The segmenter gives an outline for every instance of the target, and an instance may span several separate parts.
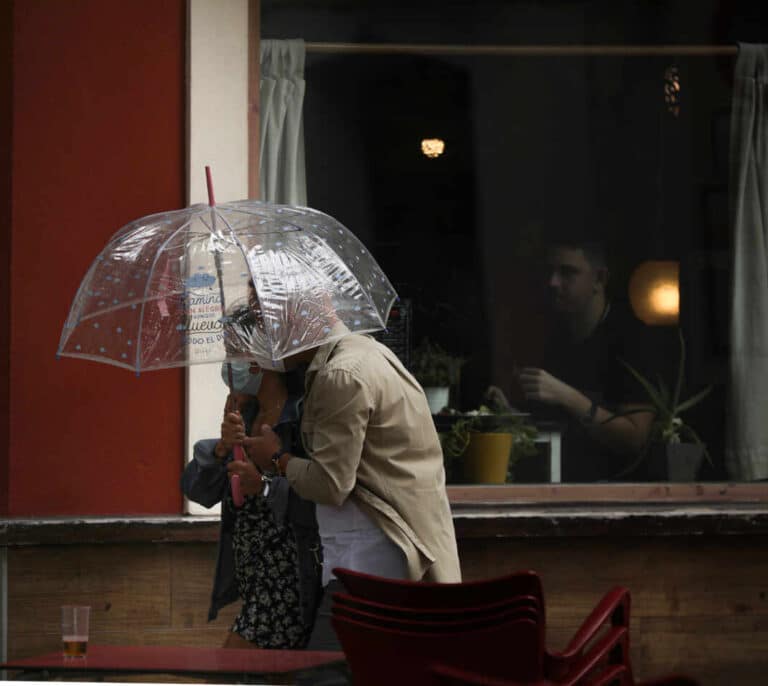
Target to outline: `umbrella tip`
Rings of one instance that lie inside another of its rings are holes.
[[[140,371],[138,370],[135,371],[136,378],[139,378],[140,376]]]
[[[211,170],[210,166],[206,165],[205,168],[207,190],[208,194],[209,206],[215,206],[215,202],[212,179]]]

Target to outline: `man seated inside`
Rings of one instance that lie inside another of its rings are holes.
[[[586,482],[624,478],[639,478],[635,469],[648,436],[653,414],[644,402],[644,390],[623,365],[622,360],[643,372],[647,367],[647,357],[650,347],[648,327],[636,319],[626,304],[610,301],[607,292],[609,272],[602,243],[586,238],[559,238],[550,245],[545,262],[547,269],[547,288],[553,321],[553,327],[543,352],[542,367],[527,366],[521,369],[518,378],[521,393],[536,418],[555,420],[564,426],[562,445],[562,480],[568,482]]]

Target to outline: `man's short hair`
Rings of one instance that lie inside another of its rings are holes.
[[[556,247],[561,247],[581,250],[587,260],[594,269],[602,269],[607,268],[608,264],[606,247],[604,241],[598,237],[588,234],[574,233],[570,234],[560,233],[549,237],[548,245],[550,250]]]

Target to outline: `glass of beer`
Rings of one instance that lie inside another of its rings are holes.
[[[62,631],[63,653],[65,658],[82,658],[86,656],[89,633],[89,624],[90,606],[81,606],[67,605],[62,607]]]

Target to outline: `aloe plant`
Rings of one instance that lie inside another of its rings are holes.
[[[678,329],[680,348],[680,357],[675,382],[674,389],[670,389],[661,376],[657,376],[657,381],[655,385],[633,367],[625,361],[621,360],[624,366],[641,385],[645,391],[655,414],[649,437],[648,445],[655,440],[665,444],[682,443],[684,438],[704,447],[705,458],[711,463],[711,459],[705,445],[695,430],[679,416],[702,401],[712,391],[712,385],[708,386],[685,400],[680,401],[683,389],[686,357],[686,348],[682,330]],[[635,410],[625,413],[621,413],[615,416],[622,416],[639,411]]]

